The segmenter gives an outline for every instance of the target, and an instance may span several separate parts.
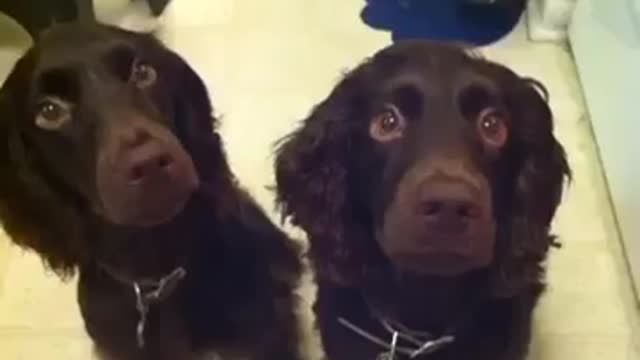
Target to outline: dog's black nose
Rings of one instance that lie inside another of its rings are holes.
[[[426,185],[419,201],[418,213],[424,223],[427,227],[429,232],[453,235],[464,233],[476,222],[481,220],[483,213],[483,208],[480,203],[476,198],[470,186],[460,182],[436,182]]]
[[[173,217],[181,211],[199,185],[199,177],[189,153],[182,146],[178,138],[168,129],[150,120],[133,118],[129,123],[118,122],[113,127],[105,129],[105,140],[102,153],[98,154],[97,183],[99,194],[107,219],[113,223],[143,226],[153,226],[164,222]]]
[[[171,167],[175,160],[170,151],[157,139],[143,129],[134,129],[122,135],[121,140],[123,156],[122,165],[124,174],[129,183],[133,185],[141,184],[147,180],[162,176],[168,175]]]
[[[152,151],[143,158],[132,161],[129,165],[129,168],[127,172],[129,181],[134,184],[142,182],[149,178],[156,176],[161,176],[167,172],[173,162],[173,160],[170,155],[162,151]]]

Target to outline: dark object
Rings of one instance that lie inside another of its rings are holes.
[[[376,29],[387,30],[391,31],[393,41],[399,41],[407,39],[422,39],[461,42],[476,45],[485,45],[495,42],[510,32],[517,24],[525,8],[526,0],[498,0],[487,5],[486,1],[478,2],[471,0],[366,0],[366,5],[361,14],[362,20],[368,25]]]
[[[93,4],[93,0],[48,0],[44,1],[38,0],[0,0],[0,13],[5,13],[17,22],[30,34],[33,39],[37,39],[41,32],[51,26],[57,23],[64,23],[74,21],[95,21],[95,16]],[[146,0],[153,15],[160,16],[170,1],[171,0]]]
[[[171,0],[147,0],[149,6],[153,15],[156,16],[160,16],[168,4]]]
[[[241,354],[250,359],[298,360],[294,292],[301,269],[298,249],[267,217],[237,184],[227,164],[206,90],[200,78],[182,59],[148,36],[99,25],[68,24],[53,27],[18,61],[0,93],[0,220],[15,244],[37,251],[52,270],[63,276],[79,271],[79,303],[87,330],[100,352],[110,359],[194,359],[196,355],[211,350],[227,358],[227,354]]]
[[[318,105],[300,127],[278,146],[276,166],[277,194],[282,213],[307,232],[311,246],[309,255],[320,288],[314,308],[325,349],[330,360],[369,360],[388,350],[394,331],[401,335],[396,351],[406,354],[425,344],[429,360],[524,360],[529,345],[531,313],[544,287],[544,259],[554,240],[548,230],[570,171],[562,148],[552,134],[552,114],[546,102],[546,89],[537,81],[520,77],[505,67],[469,54],[460,48],[422,41],[408,41],[389,46],[345,76],[325,100]]]
[[[0,0],[0,13],[4,13],[13,19],[25,29],[33,39],[36,39],[41,32],[55,23],[69,22],[79,18],[79,12],[78,3],[83,5],[83,10],[86,3],[91,4],[91,0],[76,0],[61,0],[49,0],[45,1],[33,0]],[[93,8],[89,6],[92,15]]]

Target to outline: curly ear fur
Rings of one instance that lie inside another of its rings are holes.
[[[353,284],[377,269],[384,260],[377,246],[367,241],[373,236],[368,228],[371,219],[364,218],[366,211],[359,211],[358,203],[349,189],[358,189],[357,171],[349,171],[360,167],[353,162],[353,152],[358,150],[359,134],[357,121],[348,121],[362,117],[375,77],[374,64],[366,62],[341,80],[326,100],[319,104],[303,122],[302,127],[283,140],[277,150],[276,165],[277,201],[284,216],[290,217],[293,223],[305,229],[310,239],[310,256],[318,275],[343,285]],[[507,69],[477,58],[479,64],[502,84],[514,122],[513,134],[506,157],[508,172],[503,177],[505,184],[499,184],[500,192],[508,193],[501,205],[505,210],[498,220],[498,236],[494,263],[490,271],[491,290],[495,296],[510,296],[531,285],[540,286],[543,273],[542,263],[554,239],[549,234],[550,223],[560,200],[565,179],[570,173],[563,149],[553,136],[551,111],[546,102],[546,88],[534,80],[520,78]],[[377,57],[375,61],[384,61],[385,57]]]
[[[355,281],[366,269],[374,255],[370,253],[375,247],[367,243],[367,222],[358,221],[362,214],[356,211],[349,184],[353,182],[348,169],[352,168],[350,152],[355,149],[354,142],[358,140],[357,122],[348,120],[357,118],[364,109],[366,95],[364,91],[368,64],[366,63],[347,75],[334,89],[327,99],[320,103],[303,122],[300,128],[281,141],[277,150],[275,171],[277,186],[277,202],[284,217],[290,217],[293,224],[303,227],[310,238],[310,250],[317,274],[340,284],[345,284]]]
[[[550,246],[554,244],[554,237],[549,234],[551,221],[560,202],[565,182],[570,176],[570,170],[564,150],[553,134],[553,122],[551,110],[546,102],[547,92],[543,85],[533,79],[517,79],[516,83],[506,86],[511,91],[507,96],[514,120],[512,148],[510,150],[510,164],[511,194],[506,207],[508,212],[501,221],[496,252],[497,261],[495,265],[494,292],[501,296],[507,296],[516,292],[529,285],[541,283],[544,273],[543,264]]]
[[[0,92],[0,221],[13,242],[20,246],[34,250],[42,257],[46,265],[61,276],[72,275],[77,265],[86,254],[87,249],[83,246],[84,229],[79,209],[58,192],[38,169],[37,160],[27,147],[21,133],[19,122],[24,120],[27,115],[24,98],[27,91],[27,59],[23,58],[16,65]]]

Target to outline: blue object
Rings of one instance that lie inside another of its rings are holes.
[[[525,0],[513,0],[508,4],[492,5],[472,3],[466,0],[366,0],[366,5],[361,14],[362,20],[372,28],[391,31],[393,41],[408,39],[427,39],[445,41],[457,41],[479,46],[493,43],[509,33],[517,24],[525,6]]]

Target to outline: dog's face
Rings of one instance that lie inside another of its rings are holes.
[[[24,111],[16,120],[23,141],[33,152],[53,180],[70,189],[88,203],[95,212],[109,222],[120,225],[153,226],[169,220],[181,210],[200,182],[191,158],[175,134],[177,124],[169,87],[180,84],[169,84],[166,64],[153,62],[158,58],[152,54],[163,50],[136,45],[132,38],[103,29],[90,35],[69,35],[71,28],[61,27],[44,34],[37,45],[16,69],[26,87],[20,95]]]
[[[456,276],[510,261],[509,257],[519,252],[534,262],[541,260],[549,244],[548,226],[558,203],[564,177],[569,172],[562,148],[553,136],[551,113],[544,98],[546,90],[538,83],[518,76],[503,66],[471,56],[459,48],[417,41],[397,44],[383,50],[346,76],[326,100],[316,108],[300,129],[284,141],[279,149],[276,171],[279,199],[285,213],[310,233],[312,259],[320,270],[335,278],[352,279],[365,273],[382,258],[399,271],[425,275]],[[533,236],[514,240],[518,231],[528,231],[513,224],[526,222]]]
[[[16,64],[0,91],[0,221],[15,242],[38,251],[55,270],[68,271],[93,248],[87,239],[96,237],[86,233],[97,224],[127,230],[143,229],[168,223],[181,212],[201,183],[222,184],[228,173],[221,142],[214,130],[215,123],[207,92],[201,79],[182,59],[148,35],[134,33],[99,24],[63,24],[46,31]]]
[[[512,115],[504,97],[505,90],[492,77],[473,66],[464,66],[455,58],[434,58],[434,62],[427,62],[417,54],[405,65],[382,78],[376,86],[375,94],[367,106],[368,136],[377,158],[376,165],[366,168],[370,182],[367,193],[362,195],[370,205],[375,225],[375,236],[385,254],[399,267],[408,270],[432,274],[453,275],[488,265],[492,261],[495,238],[495,226],[494,199],[500,190],[497,180],[509,142]]]

